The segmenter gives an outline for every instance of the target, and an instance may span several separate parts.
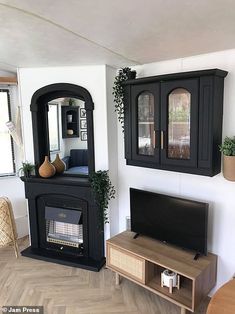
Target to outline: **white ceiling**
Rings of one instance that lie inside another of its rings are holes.
[[[235,48],[235,0],[84,0],[0,0],[0,69],[7,70],[14,70],[18,67],[31,67],[100,64],[107,64],[118,67],[126,65],[140,64],[182,57],[226,49]]]

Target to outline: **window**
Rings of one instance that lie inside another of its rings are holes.
[[[59,133],[59,111],[58,104],[49,104],[48,119],[49,134],[50,148],[50,152],[58,151],[60,150]]]
[[[10,135],[6,126],[6,121],[7,123],[10,119],[11,121],[10,102],[10,97],[9,90],[7,89],[0,89],[0,145],[1,149],[0,160],[0,176],[14,175],[15,171],[14,156],[13,145],[13,141]]]

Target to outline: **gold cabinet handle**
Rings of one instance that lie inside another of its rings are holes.
[[[161,131],[161,148],[163,151],[164,147],[164,131]]]

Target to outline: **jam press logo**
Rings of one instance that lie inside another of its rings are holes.
[[[43,307],[44,306],[2,306],[4,307],[0,308],[1,313],[31,313],[44,314]]]

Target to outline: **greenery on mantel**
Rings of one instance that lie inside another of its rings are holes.
[[[22,166],[18,171],[19,175],[23,174],[25,177],[26,178],[30,177],[32,174],[32,173],[35,169],[35,165],[32,164],[26,161],[27,162],[22,162]]]
[[[127,67],[124,67],[119,70],[117,75],[116,75],[113,88],[113,92],[115,105],[115,110],[117,113],[119,122],[121,123],[122,129],[124,133],[124,90],[122,85],[122,81],[123,82],[130,78],[130,74],[133,73],[135,79],[136,71],[132,71],[131,68]]]
[[[109,223],[108,212],[108,205],[110,200],[115,198],[115,189],[111,182],[109,177],[108,170],[104,171],[100,170],[96,172],[93,172],[90,176],[91,187],[92,187],[95,197],[96,202],[98,206],[99,212],[99,217],[100,221],[99,222],[100,226],[99,226],[102,230],[103,224],[104,223]]]
[[[231,138],[229,137],[225,137],[223,144],[219,146],[221,152],[226,156],[235,156],[235,137]]]

